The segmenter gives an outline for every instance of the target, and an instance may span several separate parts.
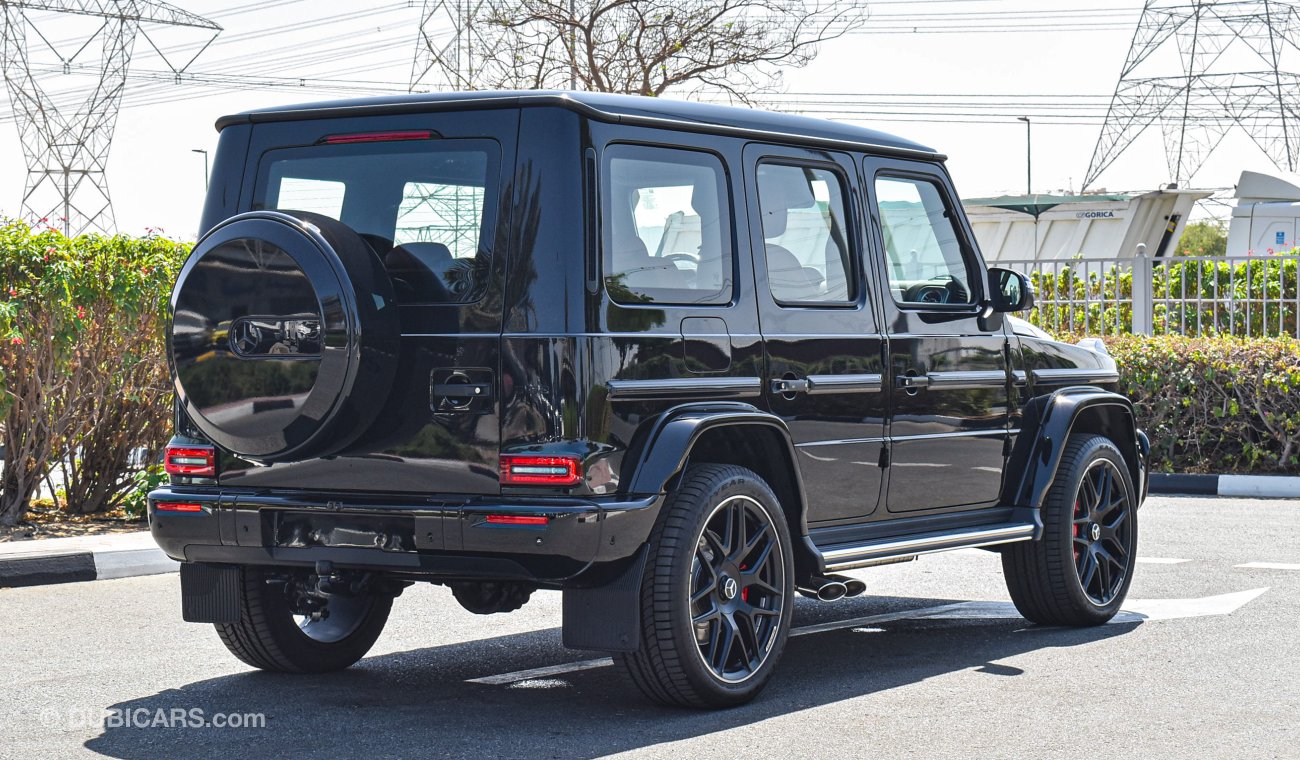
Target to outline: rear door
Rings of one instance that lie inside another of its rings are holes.
[[[376,252],[392,280],[399,305],[402,335],[397,377],[386,405],[367,435],[340,456],[259,467],[236,461],[223,471],[222,484],[263,487],[441,494],[498,494],[499,400],[501,309],[509,214],[507,173],[514,169],[518,111],[508,110],[380,116],[255,124],[239,208],[311,211],[338,219],[360,234]]]
[[[987,273],[946,175],[937,165],[893,159],[867,158],[864,165],[873,216],[872,232],[883,255],[875,258],[889,343],[890,461],[886,501],[890,513],[991,506],[999,500],[1009,429],[1008,403],[1010,384],[1008,349],[1001,316],[985,309]]]
[[[786,422],[795,444],[809,506],[809,522],[828,524],[857,521],[877,509],[882,480],[881,457],[884,439],[883,342],[865,285],[855,168],[849,156],[834,152],[750,143],[744,153],[751,242],[754,255],[761,326],[767,358],[766,392],[769,408]]]

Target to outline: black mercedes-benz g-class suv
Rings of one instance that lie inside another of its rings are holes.
[[[1116,614],[1132,578],[1147,445],[1128,400],[1114,392],[1116,365],[1100,345],[1060,344],[1006,313],[1030,308],[1033,294],[1024,275],[985,266],[939,153],[868,129],[787,115],[683,102],[580,93],[483,92],[341,101],[224,117],[199,240],[175,284],[169,349],[177,397],[176,434],[164,454],[171,484],[150,493],[151,532],[180,567],[184,619],[212,623],[235,656],[258,668],[309,673],[345,668],[363,656],[381,632],[395,597],[411,582],[443,583],[473,613],[513,611],[536,589],[562,589],[565,645],[614,652],[640,689],[658,702],[722,707],[751,699],[769,679],[788,636],[796,592],[828,601],[865,591],[863,581],[836,574],[964,546],[999,550],[1012,600],[1028,619],[1045,624],[1098,625]]]

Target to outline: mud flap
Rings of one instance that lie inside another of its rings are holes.
[[[567,648],[615,652],[635,652],[640,646],[640,591],[648,554],[648,546],[643,545],[623,572],[606,585],[592,588],[564,589],[563,594],[563,643]]]
[[[239,622],[241,615],[241,575],[239,566],[183,562],[180,567],[180,574],[182,597],[182,619],[188,622],[233,624]]]

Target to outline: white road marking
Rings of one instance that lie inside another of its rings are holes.
[[[837,630],[857,628],[880,623],[911,619],[924,620],[992,620],[1017,619],[1021,617],[1011,602],[993,601],[968,601],[854,618],[793,628],[788,635],[794,637]],[[1269,589],[1264,588],[1200,598],[1179,599],[1127,600],[1121,612],[1109,622],[1116,624],[1231,614]],[[613,664],[612,658],[604,657],[466,680],[469,684],[504,685],[534,679],[605,667]]]
[[[472,679],[466,682],[493,685],[502,685],[527,680],[603,667],[613,665],[612,657],[601,658],[574,662],[551,666],[537,668],[509,673]]]
[[[1162,564],[1171,565],[1189,562],[1192,560],[1179,558],[1151,557],[1139,557],[1135,560],[1139,564]]]
[[[1252,562],[1248,563],[1235,565],[1236,568],[1259,569],[1287,570],[1294,571],[1300,571],[1300,564],[1265,562]]]

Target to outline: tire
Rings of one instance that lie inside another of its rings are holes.
[[[617,655],[634,683],[648,698],[663,704],[697,708],[721,708],[751,701],[769,681],[786,643],[793,611],[794,579],[791,536],[780,503],[766,483],[752,471],[733,465],[691,465],[664,507],[650,538],[650,557],[641,586],[641,642],[638,651]]]
[[[1057,475],[1043,506],[1044,533],[1041,540],[1010,545],[1002,552],[1003,570],[1010,596],[1019,612],[1028,620],[1045,625],[1088,626],[1106,623],[1119,611],[1131,582],[1136,559],[1138,503],[1129,471],[1119,450],[1108,438],[1094,435],[1073,435],[1068,439]]]
[[[246,566],[242,570],[241,617],[239,623],[215,625],[222,641],[232,654],[249,665],[267,671],[297,673],[321,673],[342,670],[360,660],[371,648],[384,628],[391,609],[392,597],[380,593],[351,598],[335,597],[329,601],[330,616],[322,621],[305,623],[301,628],[289,606],[289,599],[283,584],[269,583],[266,570]]]

